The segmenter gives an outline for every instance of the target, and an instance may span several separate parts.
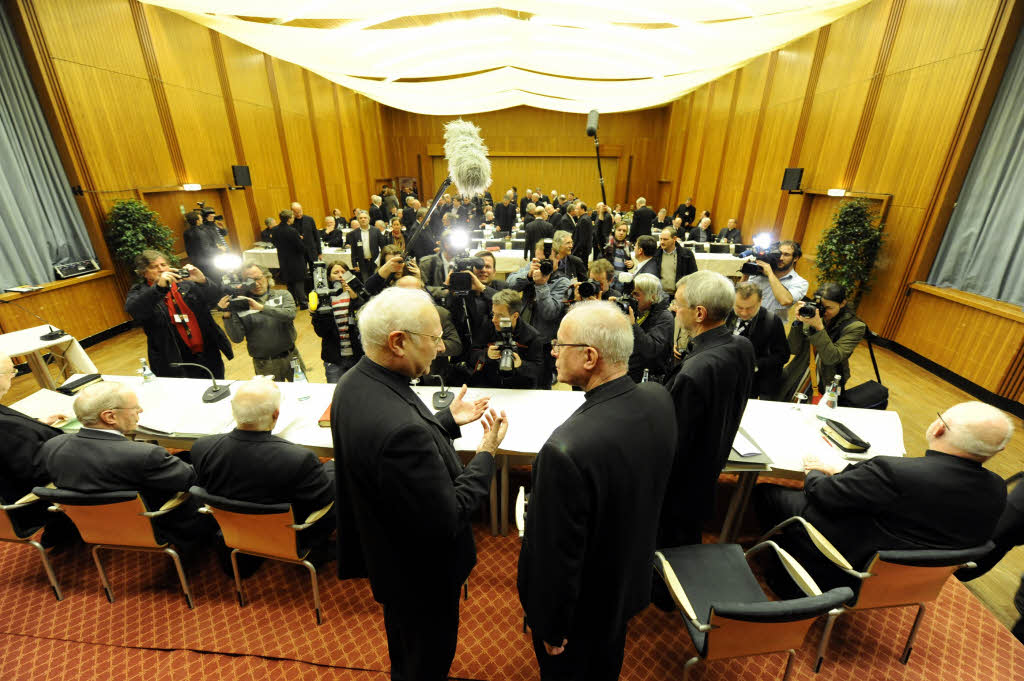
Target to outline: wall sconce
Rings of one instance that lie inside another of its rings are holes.
[[[847,193],[845,189],[837,188],[831,188],[827,190],[827,195],[831,197],[843,197]]]

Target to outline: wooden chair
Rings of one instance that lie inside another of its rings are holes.
[[[55,596],[59,602],[64,598],[46,550],[38,540],[45,526],[32,523],[29,527],[19,521],[17,511],[42,503],[38,497],[32,494],[28,494],[14,503],[0,505],[0,541],[30,545],[38,551]]]
[[[918,610],[900,659],[900,663],[907,664],[912,650],[914,640],[926,609],[926,603],[936,600],[948,577],[958,569],[976,567],[975,561],[995,548],[991,541],[981,546],[958,550],[878,550],[868,561],[865,570],[859,571],[810,523],[802,517],[795,516],[777,525],[764,536],[769,537],[792,525],[799,525],[807,534],[815,548],[828,560],[858,582],[849,601],[830,614],[818,648],[815,672],[820,670],[836,618],[843,613],[849,611],[917,605]]]
[[[212,515],[220,527],[227,547],[232,549],[230,555],[239,606],[246,606],[246,598],[238,567],[237,554],[241,553],[274,560],[302,565],[310,572],[317,626],[323,622],[316,567],[307,558],[311,548],[303,546],[298,532],[307,529],[328,513],[333,506],[333,502],[310,514],[303,523],[296,522],[293,506],[286,504],[260,504],[235,500],[211,494],[201,487],[192,486],[190,492],[203,506],[199,511]]]
[[[822,593],[802,567],[773,541],[759,543],[744,554],[739,544],[710,544],[690,545],[661,550],[655,553],[655,568],[665,582],[682,614],[685,625],[698,654],[685,663],[683,681],[701,660],[713,660],[787,651],[788,656],[783,680],[789,679],[796,648],[801,647],[810,627],[817,618],[833,610],[853,596],[850,588],[842,587]],[[789,575],[807,596],[790,600],[770,601],[758,583],[747,562],[747,558],[767,548],[773,549]]]
[[[100,549],[109,549],[164,553],[173,560],[189,609],[194,607],[193,597],[178,552],[170,544],[158,540],[153,520],[170,512],[188,498],[187,493],[179,493],[156,511],[149,511],[139,492],[134,490],[97,493],[82,493],[61,489],[35,487],[32,494],[51,503],[49,510],[64,513],[72,520],[85,542],[93,545],[92,554],[108,601],[114,603],[113,591],[99,556]]]

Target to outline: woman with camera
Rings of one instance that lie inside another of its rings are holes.
[[[336,383],[346,371],[356,364],[363,354],[355,318],[355,310],[365,302],[344,279],[348,268],[342,262],[335,262],[329,266],[328,277],[332,291],[330,298],[330,308],[328,312],[314,311],[310,316],[315,333],[322,339],[321,357],[324,362],[327,383]]]
[[[843,287],[836,283],[823,283],[815,294],[813,302],[799,302],[796,319],[792,323],[788,337],[791,354],[798,356],[789,364],[802,371],[809,359],[799,360],[809,354],[809,347],[813,346],[816,353],[816,369],[819,393],[824,394],[826,386],[832,381],[835,375],[841,376],[840,389],[844,389],[850,375],[849,358],[865,335],[867,327],[848,307],[847,293]]]
[[[185,362],[199,364],[209,369],[216,378],[224,379],[224,366],[221,353],[231,359],[233,355],[232,345],[210,314],[210,310],[221,296],[221,288],[218,284],[208,281],[202,271],[190,264],[183,270],[171,269],[167,256],[159,251],[145,250],[136,257],[136,273],[143,281],[134,285],[128,292],[125,307],[126,312],[141,325],[147,337],[149,365],[156,376],[208,378],[207,373],[195,367],[171,367],[171,363]]]

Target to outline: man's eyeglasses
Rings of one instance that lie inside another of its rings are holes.
[[[588,344],[578,343],[565,343],[555,340],[551,342],[552,351],[556,353],[556,354],[560,353],[561,349],[571,347],[593,347]]]
[[[403,332],[415,335],[423,336],[429,338],[436,344],[443,344],[443,336],[437,336],[421,332],[414,331],[402,329]]]

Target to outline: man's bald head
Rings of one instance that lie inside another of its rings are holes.
[[[422,280],[418,277],[411,275],[408,275],[401,277],[394,282],[394,286],[407,289],[425,290],[425,286]]]
[[[281,396],[279,388],[271,381],[265,378],[259,377],[242,383],[236,390],[232,400],[232,410],[237,426],[240,430],[269,431],[273,429],[279,415]]]
[[[0,355],[0,399],[9,391],[15,372],[13,362],[9,356]]]
[[[1013,425],[1009,418],[999,409],[978,401],[971,401],[955,405],[944,412],[941,419],[933,422],[926,433],[930,449],[957,455],[968,455],[982,459],[987,459],[1005,448],[1013,433]]]

